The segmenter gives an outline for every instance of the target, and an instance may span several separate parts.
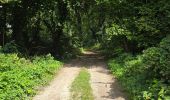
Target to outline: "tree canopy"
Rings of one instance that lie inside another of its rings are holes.
[[[168,85],[170,82],[170,65],[169,59],[170,50],[169,52],[170,44],[169,40],[170,28],[170,0],[0,0],[0,44],[3,48],[3,53],[11,53],[15,52],[29,56],[42,55],[50,53],[57,58],[61,58],[63,59],[73,57],[79,53],[79,49],[83,47],[90,47],[95,45],[99,45],[102,52],[109,57],[116,57],[120,63],[115,63],[117,60],[113,60],[110,65],[114,71],[118,71],[117,76],[123,80],[129,84],[126,79],[133,80],[134,83],[137,81],[143,81],[148,80],[145,85],[149,87],[148,89],[151,94],[146,92],[144,94],[145,97],[152,94],[154,99],[160,97],[156,95],[161,95],[162,87],[159,83]],[[144,76],[142,78],[138,80],[139,73]],[[152,87],[151,82],[152,82],[158,85]],[[132,94],[139,98],[132,89]],[[151,79],[145,78],[150,75]],[[137,86],[136,83],[131,85]],[[119,66],[127,66],[124,68]],[[120,71],[122,76],[120,77]],[[134,75],[135,72],[138,75]],[[130,75],[127,78],[126,75]]]

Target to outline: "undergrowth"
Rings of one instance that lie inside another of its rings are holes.
[[[160,43],[158,47],[152,47],[147,49],[143,51],[143,54],[136,56],[132,56],[131,54],[123,53],[125,54],[120,54],[115,58],[109,61],[108,65],[113,73],[128,92],[132,100],[170,100],[170,36],[165,37]]]
[[[154,69],[152,69],[146,68],[146,64],[142,61],[144,61],[142,56],[134,57],[128,54],[122,54],[122,55],[109,61],[108,64],[108,65],[112,72],[114,76],[118,79],[121,84],[129,94],[130,100],[169,100],[170,92],[170,85],[161,79],[157,78],[156,76],[157,72],[154,73]]]
[[[18,57],[18,55],[16,54],[6,54],[0,53],[0,100],[25,100],[29,98],[30,98],[36,94],[36,88],[39,86],[47,83],[47,81],[51,79],[53,75],[54,74],[62,67],[62,63],[58,61],[54,60],[54,58],[49,54],[45,56],[37,57],[35,57],[30,60],[23,58]]]

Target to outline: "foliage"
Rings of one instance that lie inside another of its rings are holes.
[[[28,52],[29,55],[52,53],[56,57],[60,58],[71,57],[75,55],[74,51],[81,47],[86,46],[91,46],[98,43],[102,46],[105,51],[114,56],[120,53],[125,52],[130,52],[134,54],[141,53],[143,50],[153,46],[157,46],[162,39],[170,32],[169,30],[170,2],[165,0],[161,0],[149,1],[145,0],[141,1],[137,0],[90,0],[83,1],[63,0],[30,0],[32,1],[24,0],[2,0],[0,4],[0,21],[2,22],[0,26],[0,45],[3,45],[4,41],[6,44],[14,39],[16,44],[23,48],[23,53]]]
[[[63,59],[74,57],[80,52],[79,48],[88,47],[94,47],[93,49],[100,47],[104,54],[110,57],[118,57],[113,63],[112,69],[120,78],[120,80],[130,79],[125,82],[125,84],[132,85],[133,88],[129,88],[131,94],[136,98],[143,98],[147,99],[156,98],[162,98],[165,90],[161,84],[168,84],[170,79],[170,36],[167,35],[170,33],[170,1],[166,0],[0,0],[0,45],[5,47],[2,50],[7,53],[20,52],[29,56],[39,55],[51,53],[55,57]],[[4,73],[8,70],[13,70],[13,68],[21,66],[14,63],[14,67],[12,61],[10,66],[6,65],[1,66]],[[143,55],[137,57],[132,57],[135,55],[141,54],[144,49]],[[145,91],[143,96],[141,95],[141,91]],[[125,74],[130,77],[124,77]],[[141,84],[147,84],[144,86]],[[8,58],[6,58],[8,62]],[[9,41],[16,41],[12,42]],[[120,67],[125,66],[127,67]]]
[[[169,36],[168,36],[162,40],[159,47],[155,48],[157,47],[153,47],[148,49],[144,51],[143,58],[143,63],[145,63],[145,67],[151,75],[160,79],[169,83],[170,77],[169,78],[170,74],[170,69],[169,64],[170,66],[169,60],[170,60],[169,56],[170,52],[169,47],[170,41],[169,43],[170,39],[169,41]],[[154,73],[151,73],[152,72]]]
[[[4,46],[2,51],[5,53],[18,53],[18,49],[17,46],[14,41],[12,41],[10,42],[5,44],[5,46]]]
[[[170,36],[168,36],[162,40],[160,44],[160,48],[162,49],[161,55],[160,62],[162,66],[161,65],[161,69],[160,73],[165,80],[169,80],[167,81],[170,82]]]
[[[146,69],[148,70],[148,74],[146,73],[149,77],[153,76],[154,78],[155,76],[152,75],[159,75],[157,77],[161,76],[160,75],[159,73],[161,66],[160,62],[161,52],[160,53],[161,49],[159,48],[153,47],[151,48],[150,48],[144,51],[143,58],[142,60],[144,64],[145,62],[145,67],[144,65],[145,69]],[[158,74],[153,74],[156,73]]]
[[[153,47],[149,48],[143,52],[143,54],[136,57],[130,56],[132,55],[123,54],[113,60],[110,60],[108,64],[108,65],[113,73],[118,79],[128,92],[132,98],[130,99],[141,100],[166,100],[170,95],[170,88],[169,84],[170,84],[169,80],[170,80],[169,75],[170,77],[169,64],[169,60],[170,60],[168,55],[170,54],[168,46],[169,46],[169,36],[168,36],[162,40],[159,47]]]
[[[54,59],[50,54],[46,56],[38,57],[33,58],[32,60],[28,60],[24,58],[20,58],[16,55],[18,54],[4,54],[0,53],[0,99],[3,100],[9,100],[13,99],[18,100],[22,100],[27,99],[34,95],[35,95],[36,87],[46,83],[47,80],[51,79],[52,75],[58,71],[62,65],[62,63],[58,61],[54,60]]]
[[[79,74],[75,79],[73,83],[72,82],[71,91],[71,100],[80,100],[78,99],[85,100],[94,100],[91,87],[89,82],[90,78],[90,74],[88,73],[87,69],[82,69]]]
[[[132,0],[134,1],[128,0],[119,0],[109,1],[101,0],[104,2],[103,3],[107,4],[107,11],[109,11],[110,12],[106,14],[109,16],[107,21],[106,19],[105,21],[105,30],[106,30],[104,35],[103,42],[100,43],[103,44],[103,48],[106,49],[106,52],[111,50],[110,54],[114,54],[113,55],[117,52],[117,48],[122,48],[123,52],[129,52],[134,54],[141,53],[143,50],[153,46],[157,46],[162,39],[168,34],[169,34],[169,28],[168,30],[169,24],[168,19],[170,14],[168,10],[170,9],[170,6],[167,6],[170,4],[169,0],[168,3],[166,0],[144,1]]]

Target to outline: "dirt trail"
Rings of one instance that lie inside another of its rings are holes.
[[[106,61],[105,63],[104,57],[103,57],[100,55],[96,53],[92,52],[85,52],[86,56],[87,57],[83,56],[84,62],[89,62],[87,63],[86,63],[86,67],[87,65],[89,71],[91,75],[91,81],[90,81],[93,92],[93,93],[95,100],[127,100],[127,98],[124,93],[122,89],[120,87],[118,83],[115,79],[114,77],[113,79],[113,74],[112,76],[107,68]]]
[[[71,84],[80,71],[81,67],[87,67],[91,75],[91,79],[90,81],[93,92],[93,94],[95,98],[95,100],[126,100],[126,98],[122,90],[119,86],[115,79],[113,77],[109,72],[107,69],[106,64],[103,57],[100,55],[96,53],[92,52],[84,52],[84,54],[76,59],[71,61],[67,64],[64,65],[64,67],[54,79],[47,87],[43,88],[39,94],[32,99],[35,100],[69,100],[70,95],[70,91],[69,91]]]
[[[69,92],[71,84],[76,76],[77,76],[80,70],[79,61],[78,63],[75,59],[75,61],[71,61],[69,64],[65,64],[63,69],[58,73],[54,79],[49,85],[50,86],[45,87],[41,89],[39,94],[34,97],[33,100],[69,100],[70,94]]]

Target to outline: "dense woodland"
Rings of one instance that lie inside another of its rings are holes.
[[[0,59],[0,72],[3,73],[12,72],[13,68],[4,64],[8,61],[12,63],[12,59],[16,58],[14,53],[17,53],[21,57],[25,57],[32,60],[31,62],[35,61],[34,56],[42,56],[51,53],[48,57],[43,57],[43,59],[49,58],[51,55],[58,59],[65,59],[73,57],[80,53],[80,48],[93,47],[99,50],[110,59],[108,63],[111,70],[120,82],[130,96],[132,100],[170,100],[170,0],[0,0],[0,45],[2,45]],[[4,84],[7,84],[4,77],[10,75],[0,74],[0,100],[2,96],[3,98],[12,99],[1,92],[10,93],[10,89]],[[20,90],[17,94],[13,92],[13,97],[26,97],[35,93]],[[22,58],[18,58],[20,63],[18,65],[24,64]],[[34,75],[41,75],[41,73],[36,74]],[[4,59],[8,59],[5,62]],[[25,86],[21,87],[21,89]]]

